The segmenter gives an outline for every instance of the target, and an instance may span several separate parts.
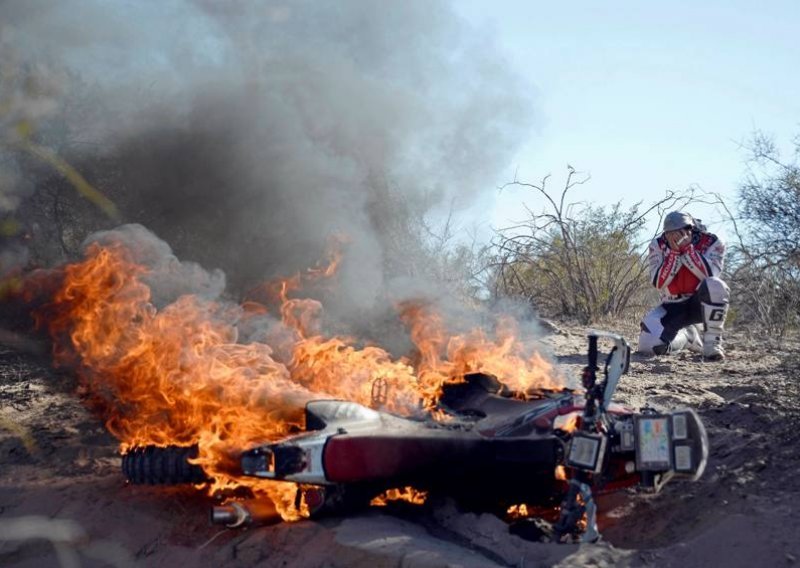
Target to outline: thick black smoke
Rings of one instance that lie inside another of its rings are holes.
[[[420,220],[444,206],[467,207],[479,200],[528,133],[532,111],[525,88],[506,65],[491,39],[458,18],[447,3],[430,0],[391,2],[352,0],[332,2],[141,0],[135,2],[7,0],[0,5],[0,23],[23,66],[44,65],[65,76],[58,109],[39,122],[38,138],[53,147],[119,207],[122,218],[75,225],[57,235],[66,249],[70,238],[123,221],[143,224],[169,243],[178,257],[223,270],[234,293],[241,293],[261,280],[303,269],[320,259],[331,234],[343,234],[348,239],[339,292],[327,306],[340,315],[368,312],[389,291],[403,295],[396,283],[425,272]],[[52,170],[25,157],[29,175],[56,194]]]

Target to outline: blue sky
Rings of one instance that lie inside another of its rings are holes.
[[[591,1],[549,2],[514,0],[455,0],[455,10],[479,30],[492,36],[518,72],[528,81],[537,112],[534,132],[498,184],[512,180],[516,168],[520,179],[533,182],[552,172],[554,188],[563,180],[566,163],[591,174],[593,180],[572,192],[573,198],[601,204],[656,200],[667,190],[694,186],[723,194],[733,206],[737,184],[745,173],[744,152],[739,146],[755,128],[775,135],[778,142],[786,145],[800,130],[800,33],[800,1],[707,1],[701,2]],[[521,200],[536,208],[538,204],[526,190],[514,189],[498,194],[490,221],[496,228],[521,217]],[[716,232],[725,233],[715,212],[698,205],[695,213],[711,222]]]

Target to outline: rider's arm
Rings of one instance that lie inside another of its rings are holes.
[[[664,290],[674,278],[681,266],[678,255],[657,238],[650,243],[648,254],[648,262],[650,270],[651,282],[657,289]]]
[[[707,262],[710,269],[711,276],[719,277],[722,271],[724,266],[725,245],[719,238],[711,234],[707,234],[711,242],[703,253],[703,259]]]
[[[686,248],[681,254],[681,262],[685,266],[701,280],[710,276],[719,276],[723,267],[725,247],[723,243],[715,235],[707,234],[702,234],[698,249],[691,245]]]
[[[683,265],[691,271],[694,275],[698,277],[701,281],[711,275],[711,267],[705,258],[690,244],[685,250],[681,252],[680,259]]]

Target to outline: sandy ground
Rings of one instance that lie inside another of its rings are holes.
[[[532,543],[510,534],[505,523],[492,515],[462,514],[449,502],[418,508],[407,506],[371,510],[357,516],[235,530],[208,524],[209,500],[191,488],[173,489],[127,486],[122,477],[116,443],[79,403],[72,376],[49,369],[46,357],[13,347],[0,347],[0,566],[282,566],[293,567],[396,566],[410,567],[445,566],[792,566],[800,557],[800,537],[794,500],[800,492],[800,414],[796,366],[798,342],[769,346],[741,332],[728,335],[728,358],[722,363],[704,363],[692,353],[657,359],[635,358],[615,399],[636,408],[648,404],[657,408],[693,407],[699,411],[709,431],[712,455],[704,477],[696,483],[673,482],[656,495],[622,492],[601,499],[599,525],[604,538],[600,544],[566,545]],[[584,362],[585,340],[582,329],[565,327],[543,339],[565,373],[576,377]],[[635,339],[635,328],[607,328]]]

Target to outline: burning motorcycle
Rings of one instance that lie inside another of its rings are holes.
[[[477,510],[498,512],[519,504],[560,507],[560,517],[552,528],[557,541],[570,537],[582,541],[598,540],[595,495],[635,486],[657,491],[671,478],[699,479],[708,461],[708,437],[698,414],[690,408],[661,413],[646,407],[638,413],[611,401],[621,376],[628,371],[631,350],[622,336],[594,331],[588,334],[588,363],[582,374],[583,392],[539,390],[525,393],[512,392],[492,375],[477,373],[464,375],[463,381],[445,385],[434,413],[423,419],[405,418],[348,401],[315,399],[305,407],[305,431],[287,438],[243,450],[238,458],[241,475],[297,483],[299,503],[311,517],[346,512],[368,504],[375,496],[400,486],[454,498],[462,505]],[[123,455],[123,472],[132,483],[200,483],[205,477],[200,467],[191,464],[192,449],[146,447]],[[212,521],[234,527],[260,520],[263,506],[257,502],[234,501],[213,508]],[[609,339],[613,344],[600,369],[599,339]]]

